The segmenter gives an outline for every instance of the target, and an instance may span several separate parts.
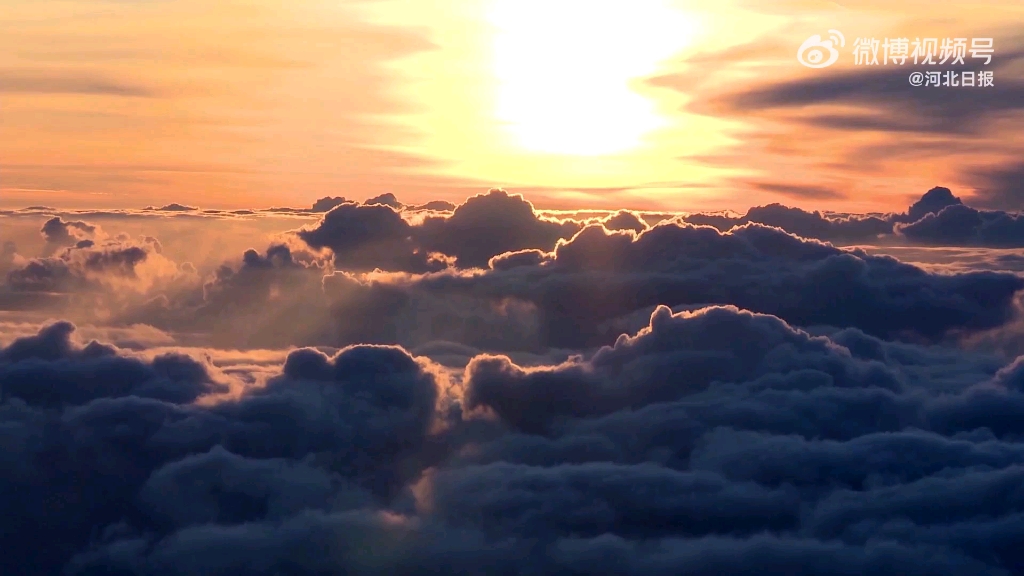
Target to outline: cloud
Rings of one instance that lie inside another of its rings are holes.
[[[641,215],[635,212],[626,210],[620,210],[605,218],[601,223],[609,230],[631,230],[637,233],[641,233],[651,226],[645,221]]]
[[[1011,339],[1022,283],[1016,275],[966,272],[1011,256],[979,248],[959,249],[958,274],[936,274],[915,265],[784,233],[858,241],[898,222],[902,241],[934,220],[951,239],[956,212],[980,214],[953,243],[981,246],[1015,232],[985,228],[1013,214],[970,209],[944,189],[934,189],[905,213],[883,217],[823,214],[773,205],[755,208],[739,218],[701,214],[722,231],[671,219],[650,227],[641,214],[622,210],[579,221],[543,217],[523,199],[498,192],[482,195],[447,214],[410,214],[415,208],[342,202],[298,234],[281,234],[281,219],[240,239],[264,250],[216,246],[217,257],[231,256],[202,282],[194,267],[188,275],[152,235],[79,238],[78,216],[63,215],[48,227],[67,244],[48,257],[18,260],[12,244],[7,290],[101,301],[130,294],[131,305],[88,330],[133,347],[78,341],[73,324],[9,325],[0,355],[0,491],[5,518],[0,522],[0,571],[84,574],[392,574],[481,573],[745,574],[801,568],[811,574],[1014,574],[1024,560],[1017,548],[1024,509],[1015,494],[1024,464],[1024,380],[1021,360],[995,356],[996,343],[968,353],[966,337]],[[437,272],[417,268],[420,254],[436,251],[459,258]],[[175,347],[188,339],[232,347],[270,346],[273,351]],[[25,217],[26,236],[41,244],[38,214]],[[447,367],[411,355],[407,349],[434,357]],[[234,220],[203,217],[206,226]]]
[[[874,130],[962,135],[979,133],[988,126],[989,122],[1007,114],[1024,110],[1024,81],[1008,73],[1024,53],[1018,50],[999,54],[990,66],[1001,79],[985,89],[924,89],[910,85],[907,80],[907,67],[882,67],[812,76],[755,88],[726,97],[721,104],[734,111],[758,111],[824,105],[843,105],[861,107],[857,112],[819,111],[811,114],[802,121],[817,127],[846,131]]]
[[[399,202],[393,193],[385,193],[369,199],[363,203],[367,205],[379,204],[389,206],[396,209],[400,209],[404,208],[403,203]]]
[[[472,197],[457,207],[449,217],[427,218],[416,231],[416,237],[427,250],[439,252],[456,257],[459,267],[485,267],[490,258],[506,252],[525,249],[551,250],[559,239],[571,237],[580,227],[574,221],[557,221],[538,216],[532,204],[518,195],[511,195],[501,190],[492,190],[488,193]]]
[[[1024,215],[999,211],[987,211],[979,210],[960,204],[946,207],[937,213],[930,213],[915,222],[897,225],[896,230],[899,234],[916,243],[935,245],[1007,247],[1024,247]]]
[[[271,212],[298,213],[306,212],[319,213],[325,213],[338,206],[347,202],[360,203],[347,199],[342,196],[326,196],[316,200],[313,204],[311,208],[306,209],[298,208],[291,208],[279,207],[265,210]],[[373,205],[377,204],[393,207],[397,212],[407,208],[411,210],[418,209],[420,207],[407,206],[399,201],[393,193],[385,193],[366,200],[363,205]],[[453,208],[455,205],[448,202],[432,202],[431,204],[444,206]]]
[[[377,268],[402,271],[423,272],[443,269],[447,265],[443,259],[434,258],[414,242],[412,226],[392,207],[381,204],[359,204],[346,202],[331,209],[315,227],[301,229],[295,234],[313,249],[329,248],[333,255],[335,265],[343,269],[357,271],[371,271]]]
[[[100,243],[89,240],[81,240],[51,257],[32,259],[23,266],[9,271],[7,278],[8,288],[19,291],[54,292],[69,293],[128,287],[144,292],[162,281],[170,281],[181,272],[177,265],[162,256],[162,248],[159,241],[150,237],[132,239],[124,235],[119,235],[113,239]]]
[[[721,215],[696,213],[683,217],[683,221],[698,225],[709,225],[723,231],[749,223],[756,223],[780,228],[798,236],[840,243],[866,242],[876,240],[882,236],[892,234],[893,224],[885,219],[873,216],[828,216],[816,211],[810,212],[798,208],[788,207],[777,203],[750,208],[744,216],[735,218]]]
[[[755,483],[732,482],[714,473],[680,471],[650,463],[631,465],[593,462],[542,467],[498,462],[461,469],[440,472],[430,477],[432,504],[451,524],[476,524],[486,532],[505,534],[574,534],[581,538],[594,538],[606,534],[640,538],[703,536],[711,534],[742,536],[764,531],[793,529],[797,526],[800,501],[797,491],[785,488],[766,488]],[[520,495],[516,506],[509,506],[507,498],[514,493]]]
[[[388,206],[345,203],[328,213],[317,226],[299,231],[314,247],[333,242],[331,253],[321,254],[303,250],[293,237],[291,245],[272,245],[264,255],[250,249],[241,260],[221,267],[204,285],[173,290],[115,316],[119,325],[148,324],[173,333],[200,333],[222,346],[275,347],[298,345],[400,344],[411,348],[442,340],[483,350],[545,353],[550,349],[577,349],[607,344],[662,304],[678,309],[727,304],[777,316],[797,326],[855,327],[886,338],[940,340],[1007,325],[1018,311],[1013,297],[1024,285],[1015,274],[957,269],[955,274],[939,273],[857,249],[841,249],[751,222],[726,231],[669,220],[637,234],[631,229],[612,231],[593,223],[551,250],[525,249],[490,257],[487,269],[446,269],[422,274],[410,224]],[[836,228],[874,225],[853,218],[829,220]],[[374,268],[410,269],[414,272],[363,272]],[[1006,270],[994,263],[986,268]]]
[[[741,169],[753,175],[734,181],[747,187],[747,194],[785,196],[795,201],[828,200],[835,209],[858,210],[866,203],[883,205],[910,188],[929,186],[938,179],[993,192],[1005,188],[996,178],[987,178],[984,172],[1013,165],[1020,152],[1012,137],[1024,111],[1020,65],[1024,44],[1018,32],[1005,28],[997,31],[999,48],[989,66],[968,57],[966,67],[951,72],[994,72],[994,85],[985,87],[913,86],[906,79],[911,72],[927,72],[926,67],[914,65],[912,57],[904,66],[850,66],[851,60],[822,72],[801,73],[792,52],[808,32],[791,27],[780,32],[792,40],[779,42],[776,34],[711,54],[698,54],[687,62],[689,70],[652,78],[649,83],[691,96],[685,111],[743,124],[743,142],[690,158],[717,166]],[[773,71],[739,87],[733,76],[748,73],[755,69]],[[1020,209],[1009,200],[986,205],[990,208]],[[867,185],[867,181],[884,173],[887,184]],[[788,180],[779,180],[780,172],[798,175]],[[991,36],[991,31],[977,31],[976,36]],[[693,90],[695,75],[702,89]],[[732,203],[743,201],[736,193]],[[931,70],[948,75],[951,70]]]
[[[5,240],[2,247],[0,250],[0,272],[6,272],[14,263],[17,257],[17,246],[15,242],[10,240]]]
[[[167,212],[186,212],[197,211],[199,208],[192,206],[188,206],[176,203],[173,203],[159,207],[149,206],[143,210]]]
[[[1018,310],[1012,299],[1020,281],[1010,275],[972,271],[976,267],[1000,272],[1018,269],[1010,255],[974,255],[945,266],[925,254],[920,267],[860,251],[840,249],[782,232],[848,244],[898,243],[1014,246],[1013,229],[964,234],[950,241],[952,228],[938,226],[945,240],[930,239],[910,218],[957,202],[947,189],[935,188],[902,215],[874,216],[822,214],[779,205],[756,207],[739,217],[705,214],[675,216],[651,228],[644,215],[627,212],[542,216],[520,197],[496,190],[473,198],[447,215],[344,201],[314,223],[289,233],[280,233],[296,216],[252,215],[235,219],[170,222],[176,216],[110,224],[143,232],[155,230],[173,239],[172,249],[150,237],[117,236],[69,246],[46,258],[10,256],[0,297],[4,308],[63,316],[81,323],[122,325],[148,324],[195,345],[273,348],[300,345],[399,344],[413,348],[441,341],[487,351],[546,354],[552,349],[576,349],[608,344],[622,331],[636,330],[657,304],[683,310],[710,304],[732,305],[781,317],[794,325],[856,327],[882,337],[938,340],[1006,325]],[[62,215],[48,225],[67,242],[91,223]],[[17,240],[38,238],[38,227],[24,214],[25,232]],[[895,221],[902,227],[898,236],[884,234]],[[262,251],[244,249],[246,245],[270,246]],[[693,223],[714,225],[719,231],[697,227]]]
[[[557,418],[592,416],[673,400],[705,390],[711,383],[748,382],[765,376],[766,358],[772,375],[778,377],[816,370],[834,386],[847,387],[870,381],[875,387],[898,388],[898,381],[880,365],[852,360],[848,352],[826,340],[792,330],[776,317],[741,313],[734,308],[708,308],[692,315],[674,316],[668,307],[661,306],[652,314],[649,327],[633,338],[622,336],[610,347],[603,347],[588,361],[575,360],[551,369],[520,370],[505,357],[477,357],[466,369],[466,405],[470,409],[485,405],[518,429],[540,434]]]
[[[764,182],[757,182],[752,184],[758,189],[776,193],[795,198],[802,199],[813,199],[817,200],[838,199],[844,198],[845,196],[829,188],[818,186]]]
[[[23,71],[5,70],[0,75],[0,93],[41,94],[68,94],[99,95],[123,97],[152,97],[156,94],[152,89],[99,76],[90,76],[75,72],[56,73],[27,70]]]
[[[345,198],[338,196],[340,197],[325,197],[317,200],[312,206],[311,211],[316,212],[326,212],[335,207],[345,202]]]
[[[239,348],[279,348],[297,345],[338,346],[360,343],[419,345],[448,342],[467,342],[485,349],[537,348],[536,321],[531,304],[510,299],[497,302],[466,296],[410,290],[391,281],[391,275],[362,275],[335,270],[330,260],[286,245],[273,245],[262,254],[252,249],[239,260],[224,265],[203,285],[170,292],[124,311],[112,320],[119,325],[148,324],[179,335],[183,341]]]
[[[5,513],[0,541],[8,552],[0,562],[6,572],[56,572],[98,536],[105,542],[167,536],[209,523],[225,526],[277,518],[290,520],[316,509],[334,512],[390,497],[417,473],[441,391],[439,376],[398,348],[356,346],[329,358],[311,349],[292,352],[276,376],[241,398],[210,405],[192,404],[198,393],[209,393],[208,374],[198,363],[176,356],[161,356],[148,363],[127,358],[114,348],[94,343],[79,348],[68,339],[74,327],[61,323],[44,328],[37,336],[18,340],[0,351],[0,375],[5,393],[0,407],[4,468],[0,475]]]
[[[896,215],[895,220],[898,221],[911,223],[919,220],[930,214],[935,214],[950,206],[962,205],[961,199],[953,195],[949,189],[944,187],[934,187],[924,194],[918,201],[911,205],[905,215]]]
[[[996,249],[979,246],[975,247],[940,246],[908,246],[885,245],[881,246],[864,246],[868,253],[888,255],[926,270],[949,273],[959,273],[983,270],[1018,272],[1024,272],[1024,257],[1015,249]]]
[[[93,240],[99,228],[84,221],[65,221],[57,215],[45,222],[40,232],[44,237],[47,245],[47,253],[51,254],[60,248],[74,245],[84,240]]]
[[[218,402],[195,402],[196,394],[209,394],[211,370],[191,359],[139,360],[105,344],[77,345],[70,324],[58,323],[0,349],[4,396],[0,406],[0,491],[7,496],[0,540],[4,573],[246,574],[362,574],[489,573],[742,574],[798,568],[808,574],[1010,575],[1022,558],[1018,546],[1023,505],[1015,495],[1024,470],[1024,391],[1019,364],[949,348],[885,342],[852,328],[814,337],[772,316],[715,306],[686,314],[657,308],[646,328],[584,357],[529,368],[494,355],[480,355],[453,381],[438,366],[392,346],[353,346],[329,356],[312,349],[295,350],[264,379]],[[54,382],[47,387],[6,385],[10,382]],[[154,398],[148,390],[179,393]]]
[[[531,204],[518,195],[510,195],[501,190],[493,190],[486,194],[472,197],[448,215],[429,215],[419,223],[411,224],[401,214],[402,205],[391,195],[384,195],[361,204],[346,202],[331,209],[316,226],[297,231],[297,236],[314,249],[330,248],[333,253],[336,267],[352,271],[371,271],[376,268],[391,271],[404,271],[420,273],[444,269],[448,265],[445,256],[455,257],[458,267],[485,267],[490,258],[509,251],[532,248],[550,250],[558,239],[571,236],[580,226],[574,221],[557,221],[538,216]]]
[[[148,363],[137,359],[120,356],[115,348],[92,342],[83,347],[76,346],[71,339],[75,326],[67,322],[59,322],[45,327],[35,336],[18,339],[0,351],[0,385],[5,399],[16,398],[32,406],[49,407],[84,404],[94,399],[129,395],[184,403],[192,401],[202,395],[225,391],[227,387],[214,381],[204,366],[188,357],[176,354],[160,355]]]
[[[985,208],[991,208],[1007,210],[1024,210],[1024,187],[1021,183],[1024,179],[1024,163],[1019,164],[1012,164],[1001,167],[974,170],[971,176],[976,183],[978,189],[971,199],[971,203]]]
[[[156,299],[129,313],[126,319],[129,323],[144,322],[187,332],[199,329],[221,343],[229,341],[232,346],[252,347],[264,344],[267,337],[277,335],[275,344],[285,346],[289,343],[302,341],[297,331],[322,324],[325,306],[320,282],[325,272],[323,263],[308,254],[295,253],[286,245],[274,244],[261,254],[251,249],[246,251],[237,266],[223,264],[203,286],[161,299]]]
[[[801,239],[773,228],[750,223],[723,234],[712,228],[665,222],[635,237],[632,233],[610,232],[599,226],[586,227],[570,241],[560,243],[550,256],[535,264],[491,271],[484,275],[424,278],[419,287],[495,297],[514,297],[537,306],[544,342],[558,347],[601,343],[614,335],[598,335],[597,326],[602,322],[648,306],[669,305],[733,304],[755,311],[773,314],[801,326],[820,324],[858,327],[874,334],[892,336],[903,334],[936,339],[950,330],[990,328],[1005,323],[1013,316],[1013,294],[1023,286],[1016,276],[982,272],[950,276],[932,274],[890,258],[872,256],[856,250],[841,250],[820,242]]]
[[[339,196],[337,197],[328,197],[330,196],[321,198],[314,202],[310,210],[312,212],[321,213],[326,212],[333,208],[346,202],[345,198]]]
[[[267,213],[272,214],[283,210],[282,218],[291,213],[302,215],[311,211],[287,208],[224,210],[205,209],[174,203],[159,207],[149,206],[140,209],[130,208],[106,209],[95,208],[77,209],[60,209],[43,206],[27,207],[8,210],[0,210],[0,215],[11,218],[34,219],[42,215],[59,216],[66,219],[77,218],[87,219],[91,221],[104,220],[123,222],[129,220],[144,220],[152,222],[173,219],[182,220],[186,219],[201,220],[250,220],[246,217]]]
[[[456,204],[446,201],[430,201],[424,204],[409,208],[412,210],[426,210],[443,212],[447,211],[449,212],[454,210],[457,206]]]
[[[1007,355],[1020,331],[1020,274],[981,272],[977,268],[1020,270],[1019,255],[981,247],[1017,238],[1016,214],[970,209],[947,189],[934,187],[902,215],[843,216],[772,205],[753,208],[744,216],[692,215],[649,225],[646,215],[628,211],[546,218],[521,197],[496,191],[438,210],[327,198],[316,224],[282,233],[313,210],[237,215],[203,212],[184,220],[171,211],[136,219],[108,216],[134,233],[97,237],[93,216],[18,212],[24,231],[10,237],[4,297],[61,296],[95,321],[78,329],[67,320],[38,325],[4,311],[0,329],[0,572],[14,574],[480,574],[754,574],[1015,574],[1023,564],[1024,502],[1018,495],[1024,469],[1024,360]],[[956,261],[943,270],[813,240],[872,241],[895,225],[904,240],[976,246],[946,250],[900,246],[908,259]],[[47,258],[23,259],[15,249],[50,239],[65,244]],[[209,243],[217,266],[187,265]],[[153,228],[164,227],[179,247],[173,259]],[[238,221],[261,223],[236,235]],[[220,238],[200,226],[225,226]],[[82,334],[118,343],[87,342]]]
[[[752,222],[780,228],[798,236],[845,244],[870,243],[891,241],[894,233],[896,239],[919,245],[1014,247],[1024,246],[1024,224],[1018,225],[1019,214],[999,211],[986,211],[967,206],[947,188],[936,186],[927,192],[905,212],[882,216],[858,215],[827,215],[777,204],[750,208],[744,216],[736,217],[711,213],[699,213],[682,216],[680,220],[698,225],[709,225],[723,231]]]
[[[196,287],[202,283],[196,269],[190,262],[176,263],[165,255],[162,244],[155,238],[144,236],[133,238],[123,233],[110,238],[96,230],[94,237],[106,240],[81,240],[47,257],[27,258],[15,254],[5,266],[0,266],[4,270],[3,281],[0,285],[0,310],[16,311],[20,314],[33,315],[36,322],[57,316],[91,324],[107,325],[118,315],[142,305],[147,300],[163,293],[179,294],[188,287]],[[47,243],[46,251],[54,249],[53,243]]]

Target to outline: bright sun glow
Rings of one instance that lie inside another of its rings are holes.
[[[664,0],[632,0],[628,2],[603,0],[495,0],[490,21],[497,29],[494,41],[493,67],[498,85],[496,116],[526,150],[573,155],[604,155],[637,148],[645,134],[664,125],[652,101],[633,90],[630,81],[654,73],[659,63],[685,46],[695,30],[693,22],[685,13],[668,6]]]

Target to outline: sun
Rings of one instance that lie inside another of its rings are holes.
[[[691,17],[662,0],[494,0],[488,19],[496,29],[493,41],[493,72],[496,84],[495,118],[521,147],[534,152],[587,156],[614,154],[638,147],[646,134],[664,125],[652,101],[635,91],[631,84],[637,79],[656,72],[659,63],[682,49],[693,35],[695,24]]]

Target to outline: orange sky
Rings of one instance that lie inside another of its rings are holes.
[[[1021,157],[1024,2],[934,2],[922,0],[787,1],[577,0],[291,0],[5,0],[0,6],[0,204],[7,206],[133,207],[174,202],[211,207],[305,206],[324,194],[361,199],[390,191],[409,204],[434,199],[460,200],[494,185],[523,193],[542,208],[735,209],[776,201],[807,208],[863,211],[899,209],[933,185],[947,185],[963,196],[980,195],[1006,204]],[[855,37],[994,37],[995,87],[974,89],[907,87],[908,66],[855,66],[853,52]],[[796,62],[796,50],[807,36],[841,30],[847,41],[835,66],[808,69]]]

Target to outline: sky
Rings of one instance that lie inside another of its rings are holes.
[[[752,576],[1024,576],[1024,139],[1024,5],[1019,2],[746,0],[486,0],[329,2],[322,0],[0,0],[0,574],[22,576],[524,576]],[[949,38],[945,64],[912,63],[914,42]]]
[[[781,2],[648,0],[633,2],[470,0],[420,1],[268,0],[6,0],[0,8],[0,205],[119,208],[178,203],[215,208],[303,206],[322,196],[369,197],[391,192],[410,205],[438,198],[457,202],[496,185],[528,196],[539,208],[736,209],[772,202],[839,211],[885,211],[900,209],[933,185],[943,185],[1003,208],[1021,207],[1012,185],[1020,171],[1021,87],[1024,7],[1013,0],[960,4],[917,0],[785,1]],[[905,81],[911,65],[858,65],[853,51],[856,38],[993,38],[993,60],[931,70],[995,70],[993,87],[912,87]],[[795,54],[806,37],[838,29],[846,42],[835,65],[817,70],[800,65]]]

